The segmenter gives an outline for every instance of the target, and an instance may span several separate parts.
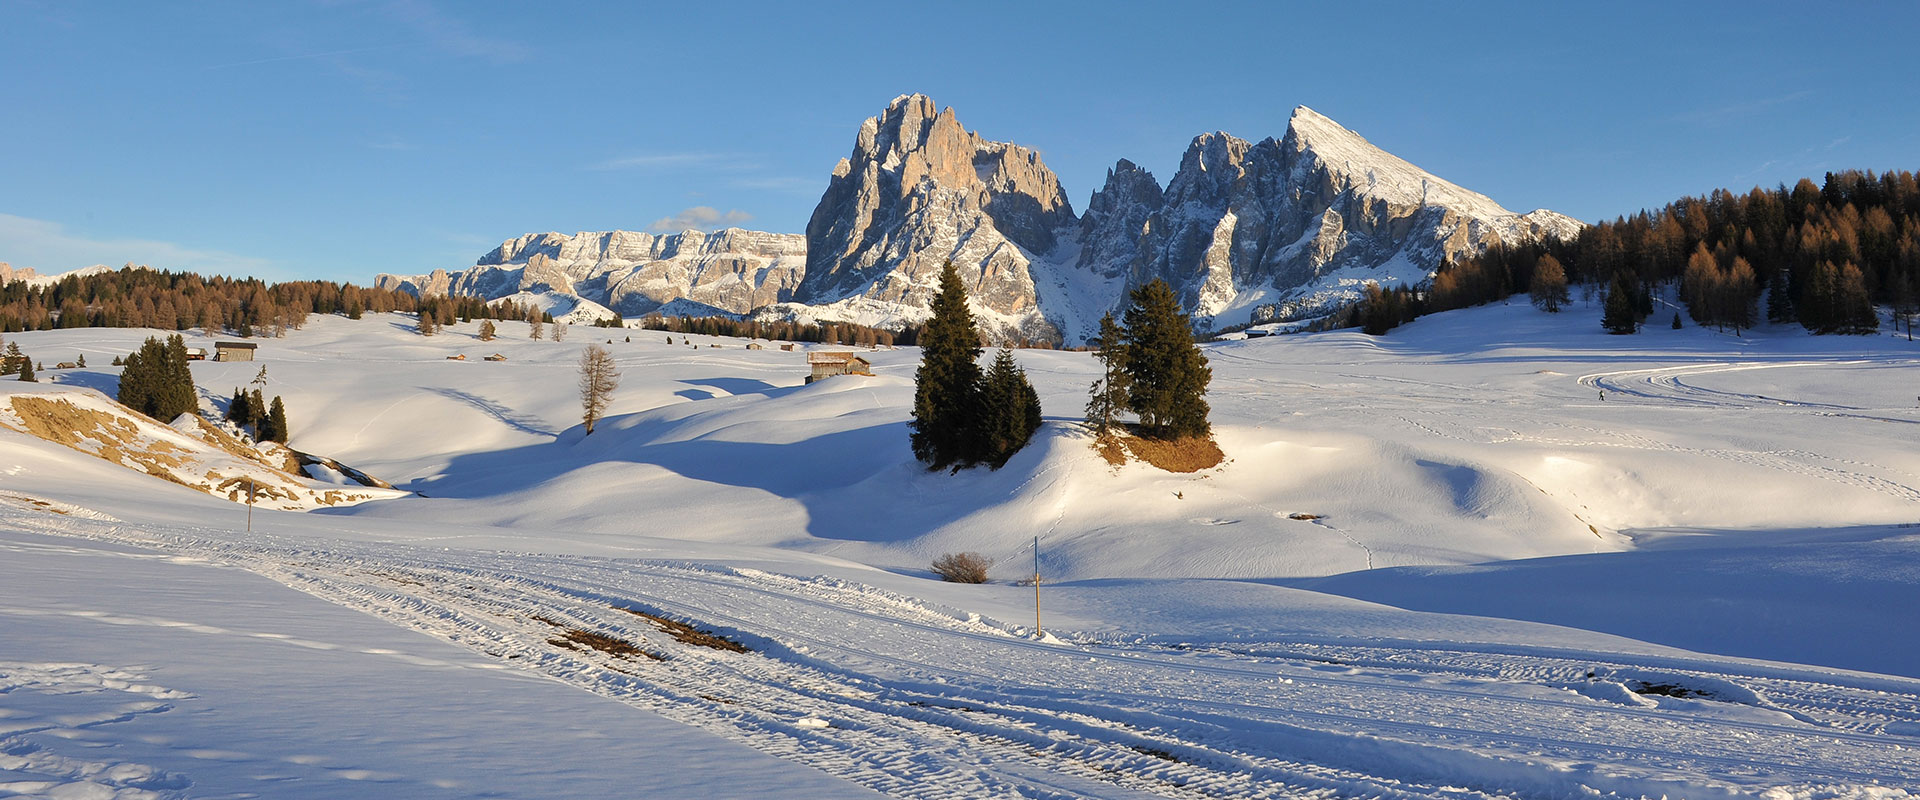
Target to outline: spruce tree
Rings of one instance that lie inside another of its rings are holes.
[[[34,366],[30,359],[22,362],[18,375],[18,380],[25,382],[37,382],[35,375]]]
[[[944,267],[940,277],[940,289],[931,303],[932,316],[919,336],[923,359],[916,375],[911,444],[915,457],[933,469],[964,466],[980,461],[983,454],[978,435],[982,418],[981,373],[977,360],[981,352],[980,339],[966,300],[966,290],[950,260]]]
[[[162,422],[170,422],[181,414],[193,411],[198,405],[183,339],[177,334],[169,337],[165,343],[150,336],[136,352],[125,358],[116,399],[124,405]]]
[[[1142,436],[1165,439],[1210,435],[1209,407],[1204,398],[1212,373],[1193,338],[1189,317],[1183,313],[1169,285],[1158,279],[1131,292],[1132,305],[1124,314],[1125,365],[1129,408],[1139,416]]]
[[[246,425],[251,419],[251,411],[249,410],[250,396],[243,390],[236,388],[232,396],[226,416],[227,420],[242,426]]]
[[[1795,321],[1796,315],[1790,289],[1788,269],[1784,265],[1771,271],[1767,288],[1767,319],[1771,324],[1785,324]]]
[[[1092,343],[1096,346],[1095,357],[1101,362],[1102,373],[1089,387],[1089,400],[1086,410],[1086,424],[1098,436],[1107,436],[1115,424],[1115,418],[1127,405],[1124,333],[1110,314],[1103,315],[1098,336]]]
[[[271,430],[262,433],[260,439],[285,444],[289,438],[289,428],[283,403],[281,397],[275,396],[263,427]]]
[[[1001,348],[985,375],[983,393],[985,416],[982,432],[985,438],[986,460],[996,469],[1026,445],[1042,422],[1037,395],[1023,370],[1018,366],[1009,349]]]
[[[1632,287],[1628,284],[1624,273],[1616,273],[1609,287],[1604,303],[1602,323],[1604,329],[1611,334],[1634,334],[1637,330],[1637,318]]]

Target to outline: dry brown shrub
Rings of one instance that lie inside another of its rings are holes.
[[[950,553],[937,558],[931,565],[932,571],[946,581],[963,583],[978,584],[988,582],[987,572],[993,564],[993,560],[972,551],[963,553]]]

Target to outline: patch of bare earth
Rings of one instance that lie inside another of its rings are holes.
[[[729,652],[744,653],[751,652],[750,648],[736,641],[709,631],[701,631],[686,623],[636,609],[618,606],[614,608],[649,620],[674,639],[684,644],[700,646]]]
[[[1112,432],[1095,438],[1094,448],[1110,465],[1121,466],[1131,460],[1141,461],[1163,470],[1178,473],[1191,473],[1218,466],[1225,461],[1225,455],[1211,436],[1164,439],[1140,437],[1127,432]]]
[[[629,658],[640,656],[656,661],[664,661],[665,657],[643,649],[625,640],[612,636],[578,628],[567,628],[562,637],[548,639],[549,644],[572,650],[589,649],[605,653],[620,658]]]

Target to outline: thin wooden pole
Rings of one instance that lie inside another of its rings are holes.
[[[1035,535],[1033,546],[1034,560],[1034,574],[1033,583],[1035,590],[1036,638],[1044,638],[1044,630],[1041,623],[1040,589],[1041,577],[1039,561],[1038,539]]]
[[[248,502],[247,525],[247,531],[251,532],[251,521],[255,498],[255,494],[256,484],[254,480],[248,479]]]

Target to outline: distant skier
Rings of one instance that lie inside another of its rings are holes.
[[[1599,400],[1604,403],[1605,400],[1605,394],[1604,390],[1599,390]]]

